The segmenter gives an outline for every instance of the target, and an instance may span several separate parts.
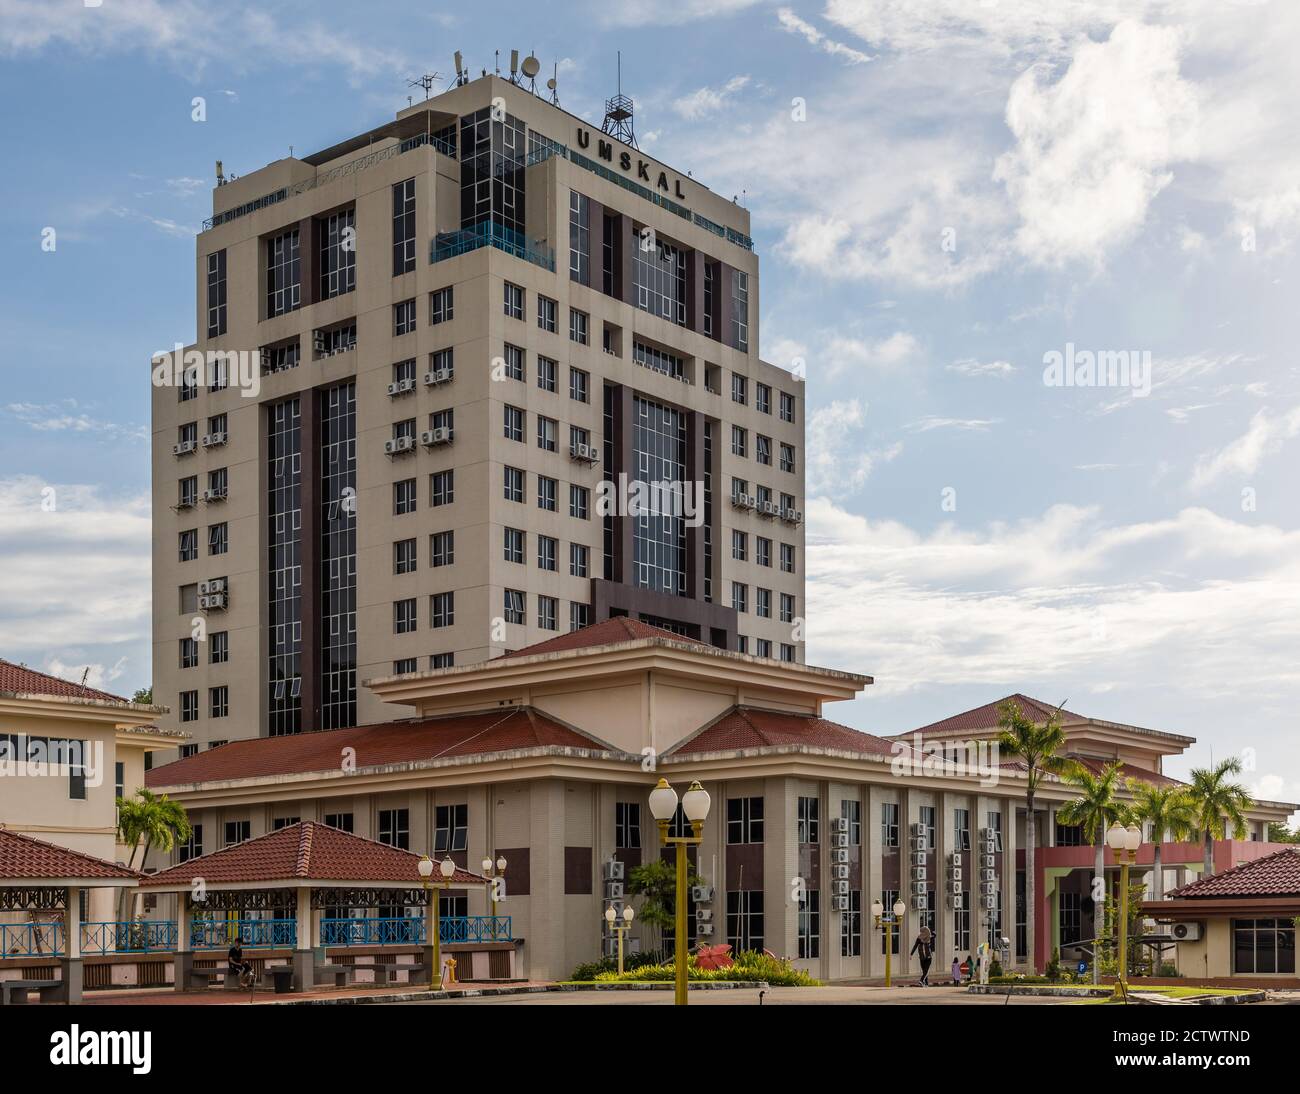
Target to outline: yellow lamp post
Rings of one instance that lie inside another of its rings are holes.
[[[1127,940],[1130,866],[1136,862],[1138,849],[1142,841],[1142,833],[1136,824],[1129,824],[1126,829],[1116,820],[1107,831],[1106,842],[1114,852],[1121,871],[1118,934],[1117,972],[1114,997],[1127,1000]]]
[[[901,935],[902,920],[906,910],[906,904],[901,899],[896,901],[892,908],[892,915],[887,915],[881,901],[877,900],[870,907],[876,929],[884,931],[885,967],[885,987],[891,987],[891,960],[894,930],[896,924]]]
[[[504,878],[507,866],[507,862],[504,856],[499,855],[494,863],[490,857],[484,857],[481,864],[483,874],[491,880],[489,891],[491,895],[491,937],[493,941],[497,940],[498,893],[499,889],[504,887]],[[501,883],[496,882],[497,877],[501,878]]]
[[[605,908],[604,917],[611,931],[615,934],[617,941],[617,950],[618,972],[621,977],[624,971],[624,937],[631,924],[634,917],[634,911],[631,905],[624,905],[621,916],[623,922],[622,926],[618,925],[619,915],[611,904]]]
[[[427,897],[432,902],[433,912],[433,922],[431,931],[432,965],[430,972],[430,991],[439,990],[442,985],[442,974],[440,952],[440,901],[438,890],[448,888],[451,879],[454,875],[456,867],[449,855],[436,865],[442,882],[433,881],[434,861],[425,854],[417,865]]]
[[[678,795],[666,780],[661,778],[649,797],[650,810],[658,825],[661,843],[666,846],[676,845],[675,937],[675,1005],[687,1005],[688,968],[687,963],[687,846],[702,844],[703,825],[710,809],[711,798],[698,781],[693,781],[679,802],[683,813],[691,828],[691,835],[670,835],[670,826],[678,807]]]

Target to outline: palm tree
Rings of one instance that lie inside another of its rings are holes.
[[[1059,754],[1065,743],[1065,736],[1060,724],[1060,706],[1044,722],[1036,725],[1014,700],[1007,700],[999,710],[1000,731],[997,740],[1000,752],[1023,761],[1026,771],[1025,907],[1028,961],[1031,969],[1035,970],[1036,893],[1035,852],[1037,838],[1035,804],[1036,795],[1044,773],[1060,774],[1068,768],[1070,761]]]
[[[1152,830],[1154,879],[1152,889],[1154,900],[1163,900],[1162,845],[1168,837],[1179,843],[1186,839],[1196,824],[1193,803],[1186,788],[1174,785],[1159,787],[1139,779],[1131,778],[1126,781],[1133,796],[1132,817],[1138,823],[1150,823]]]
[[[1118,760],[1105,765],[1098,775],[1076,762],[1064,773],[1063,781],[1079,790],[1079,796],[1058,809],[1057,816],[1061,823],[1080,828],[1085,838],[1095,845],[1095,857],[1092,894],[1093,904],[1093,935],[1094,939],[1093,982],[1100,983],[1099,941],[1104,932],[1105,876],[1105,837],[1110,824],[1126,812],[1125,806],[1114,797],[1122,766]]]
[[[1246,832],[1244,812],[1253,803],[1249,793],[1241,784],[1229,781],[1229,776],[1241,774],[1242,764],[1239,758],[1231,757],[1208,769],[1194,769],[1191,773],[1190,795],[1195,813],[1195,827],[1201,831],[1204,843],[1204,871],[1202,876],[1209,877],[1213,872],[1213,839],[1225,839],[1230,830],[1234,839],[1244,839]]]
[[[146,788],[140,788],[132,798],[117,798],[119,841],[132,849],[126,866],[134,870],[137,853],[141,853],[140,868],[144,868],[150,850],[154,847],[169,853],[178,842],[184,842],[190,838],[192,831],[184,806],[165,795],[159,796]],[[120,899],[120,920],[127,919],[128,892],[123,888]]]

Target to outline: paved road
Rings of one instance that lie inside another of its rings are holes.
[[[931,988],[903,987],[890,988],[833,986],[816,988],[775,988],[767,990],[762,1005],[945,1005],[1002,1006],[1005,998],[967,994],[963,989],[936,987]],[[411,1005],[672,1005],[672,991],[591,991],[553,992],[415,1003]],[[739,989],[690,992],[690,1005],[718,1006],[759,1004],[758,989]],[[1069,1001],[1051,997],[1015,996],[1009,1002],[1009,1006],[1068,1005]]]

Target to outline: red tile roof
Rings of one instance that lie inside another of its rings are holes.
[[[999,727],[1000,709],[1007,701],[1014,702],[1027,717],[1033,718],[1035,722],[1044,722],[1052,713],[1057,706],[1017,693],[998,700],[897,736],[906,737],[914,733],[941,733],[995,729]],[[1061,714],[1063,720],[1086,720],[1085,716],[1062,709]]]
[[[1288,847],[1274,853],[1237,866],[1221,873],[1192,882],[1167,894],[1168,898],[1211,898],[1293,896],[1300,895],[1300,847]]]
[[[1120,763],[1120,778],[1126,780],[1130,778],[1139,781],[1146,782],[1156,787],[1183,786],[1187,784],[1158,772],[1128,763]],[[1107,762],[1098,758],[1073,756],[1074,759],[1093,774],[1100,774]]]
[[[698,646],[703,650],[714,649],[705,643],[629,617],[615,617],[502,655],[494,660],[572,651],[641,639],[656,638]]]
[[[145,878],[141,887],[188,885],[200,877],[208,885],[232,883],[339,881],[420,885],[418,865],[422,856],[315,822],[299,822],[250,840],[177,865]],[[487,883],[483,876],[458,867],[450,882],[459,885]]]
[[[108,861],[12,831],[0,828],[0,879],[33,881],[61,879],[132,880],[142,877],[137,872]]]
[[[127,699],[104,691],[74,683],[0,658],[0,693],[41,695],[122,703],[128,703]]]
[[[606,746],[527,706],[504,711],[493,711],[283,736],[237,740],[154,769],[146,775],[146,786],[155,787],[211,781],[339,770],[346,748],[358,768],[549,746],[606,750]]]
[[[858,753],[889,754],[895,750],[889,741],[815,716],[742,707],[734,707],[694,736],[669,752],[674,755],[771,747],[803,745]]]

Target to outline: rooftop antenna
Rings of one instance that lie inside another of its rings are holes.
[[[522,74],[528,81],[528,89],[534,94],[536,94],[536,77],[540,71],[540,63],[532,52],[523,60],[521,67]]]
[[[606,100],[604,118],[601,131],[635,148],[639,147],[636,141],[633,124],[633,100],[621,92],[621,51],[618,51],[618,91],[615,97]]]
[[[499,76],[500,72],[500,50],[498,49],[494,51],[495,62],[494,64],[495,74]]]
[[[442,79],[441,73],[436,72],[423,74],[418,78],[407,80],[407,87],[421,87],[424,91],[424,97],[427,102],[429,98],[432,90],[436,83]]]
[[[551,103],[559,108],[560,104],[558,94],[558,63],[553,65],[553,76],[547,81],[547,87],[551,94]]]
[[[517,84],[518,80],[519,55],[517,49],[512,49],[510,57],[510,82]]]
[[[469,82],[469,78],[464,68],[462,54],[458,49],[454,54],[454,61],[456,73],[456,86],[461,86]]]

